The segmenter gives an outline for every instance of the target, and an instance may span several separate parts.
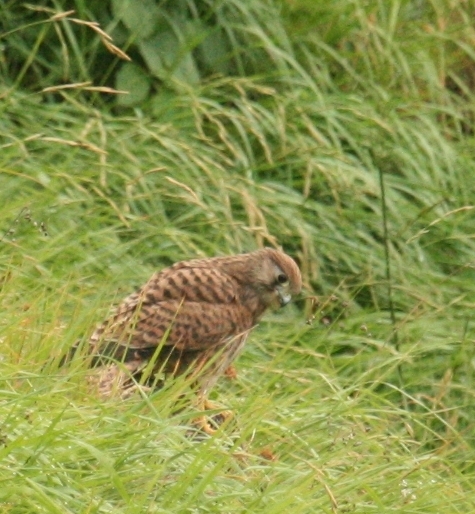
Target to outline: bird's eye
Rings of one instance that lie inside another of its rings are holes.
[[[284,274],[279,274],[277,277],[277,282],[280,284],[284,284],[288,282],[288,277]]]

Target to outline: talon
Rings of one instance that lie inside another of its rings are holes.
[[[222,410],[221,411],[222,407],[208,400],[203,401],[203,410],[220,410],[220,412],[211,416],[212,420],[216,422],[220,425],[226,421],[233,418],[233,412],[229,410]]]
[[[213,403],[206,399],[200,399],[198,402],[198,407],[200,411],[219,410],[221,411],[217,413],[209,416],[202,415],[199,417],[194,419],[193,424],[200,430],[210,435],[215,434],[219,427],[229,419],[233,418],[233,413],[228,410],[221,410],[220,406]]]
[[[214,424],[221,425],[227,421],[233,418],[234,416],[233,412],[229,410],[221,410],[219,412],[210,416],[210,417]],[[218,405],[213,403],[207,400],[206,399],[203,405],[203,410],[218,410],[222,408]]]
[[[211,426],[211,425],[206,417],[207,416],[199,416],[201,417],[193,419],[193,424],[198,430],[203,432],[209,435],[213,435],[215,434],[217,430]]]

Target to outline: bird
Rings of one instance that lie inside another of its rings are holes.
[[[279,250],[267,247],[248,253],[182,261],[153,274],[141,288],[124,299],[106,320],[97,326],[87,342],[87,353],[93,356],[91,365],[101,370],[96,379],[101,397],[109,397],[117,393],[126,398],[137,386],[156,386],[169,378],[183,375],[192,377],[196,385],[198,409],[202,412],[216,407],[207,398],[219,378],[229,369],[244,347],[249,334],[269,308],[279,308],[289,303],[292,297],[300,293],[302,285],[301,273],[297,264],[290,256]],[[209,435],[215,432],[214,424],[203,415],[195,420],[197,426]]]

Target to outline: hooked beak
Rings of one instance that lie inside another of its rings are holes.
[[[283,307],[288,304],[291,300],[291,295],[285,291],[281,288],[277,288],[278,298],[279,298],[280,306]]]

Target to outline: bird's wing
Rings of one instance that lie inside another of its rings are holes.
[[[161,345],[173,346],[179,349],[198,350],[218,345],[228,338],[246,331],[252,326],[251,316],[238,300],[238,286],[232,277],[215,268],[195,267],[185,263],[180,264],[156,274],[137,292],[127,297],[107,320],[97,327],[90,339],[93,353],[98,353],[114,346],[121,345],[130,348],[152,348]]]
[[[234,279],[219,269],[212,267],[195,266],[190,263],[180,263],[155,274],[151,278],[142,288],[138,300],[145,304],[169,300],[197,302],[203,302],[215,304],[225,304],[235,301],[237,294],[237,285]]]
[[[237,303],[223,304],[215,304],[203,302],[181,302],[174,300],[168,300],[150,304],[143,304],[140,309],[130,312],[128,316],[113,317],[98,327],[90,339],[94,353],[109,353],[113,347],[124,346],[130,349],[141,349],[154,348],[160,346],[172,346],[176,349],[184,351],[206,350],[222,345],[234,337],[245,335],[252,327],[252,318],[249,312],[244,307]]]

